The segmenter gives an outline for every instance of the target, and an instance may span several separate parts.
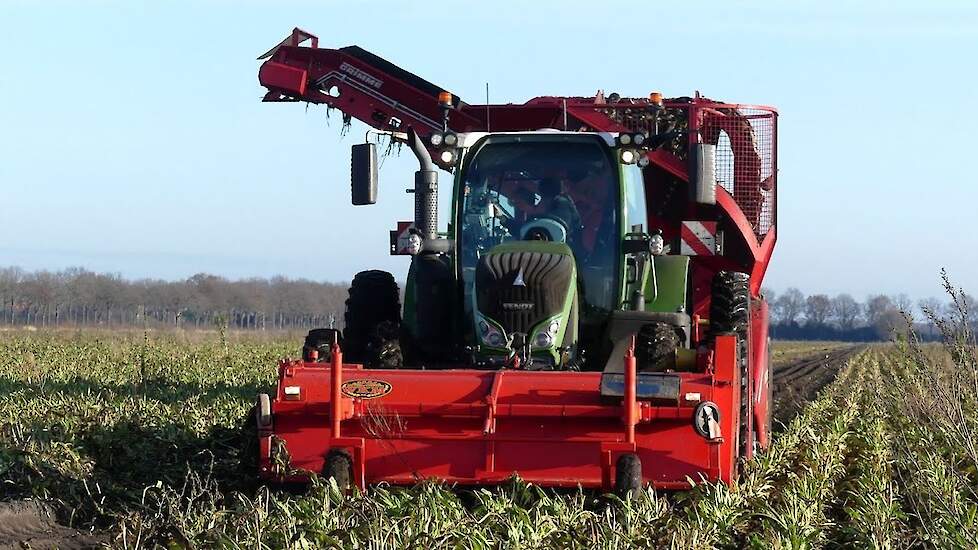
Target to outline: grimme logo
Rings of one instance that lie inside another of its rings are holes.
[[[383,81],[343,61],[340,66],[340,70],[349,74],[355,78],[375,88],[379,89],[382,85]]]
[[[345,382],[341,385],[341,392],[345,395],[352,398],[369,399],[380,397],[389,394],[392,390],[392,384],[381,380],[367,379],[359,379]]]

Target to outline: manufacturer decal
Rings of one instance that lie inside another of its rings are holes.
[[[379,89],[383,84],[383,80],[375,77],[343,61],[338,69],[373,87]]]
[[[525,287],[526,285],[524,281],[523,269],[521,267],[511,286],[521,286]]]
[[[348,397],[363,399],[371,399],[381,397],[388,394],[392,391],[392,385],[386,381],[371,379],[358,379],[345,382],[341,385],[341,392]]]

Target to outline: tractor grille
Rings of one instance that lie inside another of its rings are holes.
[[[501,324],[507,334],[518,332],[526,334],[533,325],[559,313],[565,301],[574,269],[573,256],[565,254],[553,254],[538,252],[503,252],[488,254],[480,259],[476,272],[476,283],[478,307],[481,313]]]

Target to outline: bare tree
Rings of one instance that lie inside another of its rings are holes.
[[[775,316],[779,323],[784,324],[793,324],[797,322],[797,318],[801,315],[805,306],[805,297],[799,289],[793,287],[788,289],[775,300],[773,306]]]
[[[885,316],[889,313],[897,310],[891,298],[885,295],[878,295],[870,296],[867,300],[865,308],[866,322],[871,326],[878,326]]]
[[[826,322],[832,310],[832,303],[829,297],[824,294],[817,294],[808,297],[805,302],[805,310],[807,323],[817,326],[825,325]]]
[[[832,314],[841,329],[846,330],[852,330],[856,325],[856,323],[862,311],[862,305],[858,302],[849,294],[844,293],[838,295],[832,299]]]

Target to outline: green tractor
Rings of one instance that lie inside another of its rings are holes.
[[[392,251],[413,255],[406,286],[403,320],[399,317],[398,288],[392,275],[370,270],[355,276],[347,304],[344,349],[349,360],[375,367],[435,368],[463,364],[479,368],[514,368],[530,370],[620,370],[628,335],[635,334],[639,371],[677,368],[677,350],[688,346],[691,326],[687,308],[688,256],[668,255],[660,231],[650,231],[641,161],[648,150],[641,135],[547,131],[513,133],[436,133],[429,137],[442,167],[454,169],[452,216],[447,233],[437,233],[437,173],[428,149],[412,131],[405,138],[422,166],[415,178],[416,220],[406,231],[392,234]],[[376,154],[372,143],[353,147],[354,204],[371,204],[376,198]]]

